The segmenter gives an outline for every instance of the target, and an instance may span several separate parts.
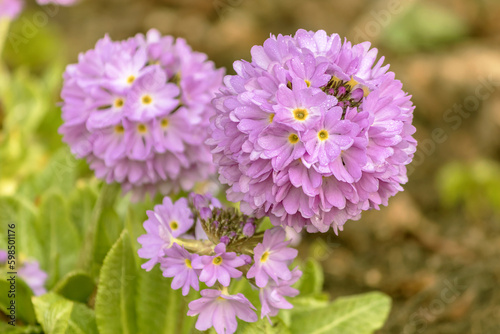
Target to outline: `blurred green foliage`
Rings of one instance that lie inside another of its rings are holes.
[[[402,14],[390,19],[390,23],[384,30],[382,37],[382,42],[388,47],[396,52],[414,52],[418,50],[434,50],[463,39],[468,33],[468,29],[466,23],[454,13],[440,5],[428,2],[415,2]]]

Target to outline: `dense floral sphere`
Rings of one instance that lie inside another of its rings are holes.
[[[329,36],[323,31],[311,32],[300,30],[293,36],[272,36],[261,46],[254,46],[251,51],[253,62],[237,61],[233,64],[237,75],[224,77],[225,86],[212,102],[218,111],[211,124],[211,137],[207,142],[212,148],[215,163],[219,166],[220,181],[229,185],[228,198],[233,201],[242,201],[242,210],[247,214],[255,214],[258,218],[268,214],[275,225],[293,226],[298,232],[305,226],[309,232],[326,231],[332,226],[336,233],[348,219],[358,219],[362,211],[388,204],[387,199],[403,189],[401,185],[407,181],[406,166],[412,159],[417,145],[412,135],[416,129],[412,126],[413,106],[409,95],[402,90],[402,85],[388,69],[388,65],[383,66],[383,56],[376,64],[377,49],[371,49],[368,42],[352,45],[335,34]]]
[[[206,180],[215,170],[209,148],[205,144],[209,119],[215,112],[210,102],[222,82],[223,70],[215,68],[203,53],[193,52],[183,39],[169,36],[163,37],[154,29],[145,36],[141,34],[124,41],[114,42],[108,36],[98,41],[95,48],[79,56],[78,64],[69,65],[64,74],[62,114],[64,122],[60,129],[63,139],[78,158],[86,158],[97,177],[109,183],[120,182],[124,191],[132,191],[137,199],[147,192],[153,194],[157,192],[167,193],[181,189],[188,190],[198,181]]]

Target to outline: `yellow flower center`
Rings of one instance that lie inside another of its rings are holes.
[[[275,115],[276,114],[272,113],[269,115],[269,123],[272,123]]]
[[[116,125],[114,129],[115,132],[121,134],[124,132],[124,128],[123,125]]]
[[[327,131],[326,130],[322,130],[318,132],[318,136],[319,140],[323,141],[327,139],[328,139],[329,135]]]
[[[289,135],[288,139],[291,144],[296,144],[299,140],[299,138],[297,134],[293,133]]]
[[[303,121],[307,119],[308,115],[308,113],[307,109],[299,108],[293,110],[293,115],[295,119],[299,121]]]
[[[162,119],[160,123],[161,125],[161,127],[165,128],[167,127],[169,123],[168,119],[164,118],[165,119]]]
[[[352,77],[351,78],[345,85],[349,86],[351,89],[359,83]]]
[[[170,221],[170,226],[172,230],[177,230],[179,226],[177,222],[176,221],[172,221],[171,223]]]
[[[123,107],[124,103],[124,100],[121,98],[117,98],[114,103],[114,105],[116,108],[120,108]]]
[[[308,80],[306,79],[304,80],[308,88],[309,87],[311,86],[311,82]]]
[[[191,260],[189,259],[185,259],[186,268],[187,267],[190,269],[192,269]]]
[[[212,264],[219,265],[223,262],[221,261],[223,261],[221,257],[219,256],[217,257],[215,257],[212,262],[214,263]]]
[[[146,95],[142,97],[142,103],[147,105],[152,103],[153,100],[151,96],[150,95]]]
[[[269,256],[270,255],[268,251],[267,251],[263,253],[260,260],[262,263],[266,262],[268,260]]]
[[[138,124],[137,128],[138,132],[143,134],[146,133],[147,133],[147,128],[145,124],[139,123],[141,124]]]
[[[127,79],[127,83],[130,84],[131,84],[135,81],[135,77],[134,75],[130,75]]]

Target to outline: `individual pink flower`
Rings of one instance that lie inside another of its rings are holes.
[[[199,287],[198,274],[199,270],[197,270],[192,267],[192,263],[194,259],[198,258],[198,254],[191,254],[182,247],[175,243],[172,246],[164,251],[165,257],[160,260],[163,276],[173,278],[171,286],[174,290],[178,289],[182,287],[182,293],[185,297],[189,293],[190,287],[198,291]]]
[[[299,291],[291,286],[302,276],[302,272],[297,267],[292,270],[292,277],[288,280],[279,280],[278,283],[270,280],[266,287],[260,289],[259,296],[261,303],[261,318],[266,317],[269,319],[269,316],[276,316],[280,309],[290,309],[294,306],[284,298],[287,297],[294,297],[298,295]]]
[[[143,225],[147,233],[139,237],[138,242],[143,246],[138,251],[139,257],[150,260],[141,266],[148,271],[149,271],[156,265],[165,254],[165,250],[171,247],[175,237],[181,236],[193,226],[193,220],[186,199],[182,198],[173,203],[169,197],[165,197],[162,204],[155,206],[154,211],[147,211],[148,220],[145,221]]]
[[[254,263],[247,273],[247,278],[255,278],[256,285],[261,288],[265,287],[268,283],[269,277],[278,284],[279,280],[289,280],[292,278],[292,274],[288,267],[288,266],[297,255],[298,251],[295,249],[287,247],[291,241],[285,241],[286,234],[283,228],[278,227],[265,231],[263,241],[256,246],[254,250]]]
[[[255,308],[243,294],[239,293],[235,295],[229,295],[218,290],[206,289],[201,291],[202,298],[193,301],[189,303],[189,310],[187,314],[191,316],[199,315],[195,327],[197,330],[204,331],[213,326],[218,334],[231,334],[236,332],[237,326],[237,318],[247,322],[254,322],[258,320],[256,313],[254,312]]]
[[[242,276],[242,271],[235,269],[246,264],[245,259],[233,252],[226,252],[226,244],[220,242],[214,249],[215,254],[212,256],[203,255],[193,260],[192,264],[193,268],[202,270],[199,277],[201,282],[205,282],[210,287],[214,285],[217,281],[224,286],[229,286],[231,278],[238,278]]]

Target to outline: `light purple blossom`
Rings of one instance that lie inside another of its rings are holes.
[[[182,247],[175,243],[172,246],[164,251],[165,257],[161,259],[161,268],[165,277],[173,277],[172,283],[171,285],[172,289],[178,289],[182,287],[182,293],[185,297],[189,293],[190,287],[198,291],[199,287],[198,274],[199,270],[193,269],[192,264],[193,260],[197,258],[198,254],[191,254]]]
[[[189,310],[187,314],[191,316],[199,315],[195,327],[197,330],[204,331],[213,326],[218,334],[231,334],[235,332],[237,328],[237,318],[247,322],[254,322],[258,320],[256,313],[254,312],[255,308],[243,294],[239,293],[235,295],[228,295],[218,290],[206,289],[201,291],[202,298],[193,301],[189,303]]]
[[[402,85],[384,63],[384,56],[377,61],[377,49],[370,49],[370,43],[366,42],[354,45],[335,34],[329,36],[322,30],[316,32],[299,30],[294,36],[272,36],[261,46],[254,46],[251,51],[252,62],[236,61],[233,66],[237,74],[225,76],[224,86],[213,102],[217,112],[211,123],[211,135],[207,142],[210,146],[220,173],[219,181],[230,186],[227,192],[228,200],[240,202],[243,213],[258,217],[269,216],[274,225],[291,226],[297,231],[325,232],[331,228],[337,233],[348,219],[359,219],[362,210],[377,209],[388,202],[388,198],[402,190],[401,185],[407,182],[406,167],[412,160],[416,147],[412,122],[414,107],[408,94],[402,90]]]
[[[217,281],[224,286],[229,286],[231,278],[238,278],[242,276],[242,271],[235,269],[246,264],[245,258],[238,256],[233,252],[226,252],[226,245],[223,243],[219,243],[214,250],[215,254],[212,256],[203,255],[193,260],[192,265],[194,269],[201,269],[200,277],[200,281],[205,282],[210,287],[214,285]]]
[[[174,40],[171,36],[162,37],[156,30],[150,30],[146,36],[139,34],[129,40],[114,42],[107,36],[97,42],[95,48],[80,55],[78,63],[69,65],[64,74],[62,113],[63,123],[59,131],[75,156],[86,159],[98,178],[104,179],[108,183],[119,182],[124,192],[132,191],[134,200],[141,199],[147,192],[152,196],[157,193],[169,194],[182,189],[187,190],[193,188],[196,182],[206,181],[215,171],[208,145],[204,144],[208,134],[209,119],[215,112],[210,102],[222,82],[223,70],[216,69],[213,63],[206,60],[206,55],[192,51],[183,39]]]
[[[143,225],[147,233],[138,237],[138,242],[143,246],[138,251],[139,257],[150,260],[141,266],[148,271],[152,269],[155,265],[160,262],[161,257],[165,255],[165,250],[171,247],[175,238],[181,236],[190,229],[193,225],[192,213],[189,209],[186,198],[181,198],[173,204],[169,197],[165,197],[162,204],[155,206],[154,211],[147,211],[148,220],[145,221]]]
[[[279,280],[277,284],[273,281],[270,281],[266,287],[260,289],[259,296],[261,303],[261,318],[266,316],[269,320],[269,316],[276,316],[280,309],[290,309],[294,306],[284,298],[287,297],[295,297],[300,293],[297,289],[290,287],[301,277],[302,273],[297,267],[292,270],[292,277],[288,280]]]
[[[279,280],[289,280],[292,278],[292,274],[288,267],[299,252],[295,249],[287,247],[291,241],[285,241],[286,234],[283,228],[279,227],[276,227],[265,231],[264,235],[263,242],[258,244],[254,249],[254,263],[247,273],[247,278],[255,278],[256,285],[261,288],[265,287],[268,283],[269,277],[278,284]]]
[[[34,295],[37,296],[41,295],[47,292],[47,291],[44,285],[48,277],[47,273],[41,269],[38,261],[29,260],[20,263],[20,266],[17,272],[19,276],[32,290]],[[7,264],[8,258],[8,253],[4,250],[0,250],[0,265],[4,265]]]
[[[18,16],[21,12],[24,6],[24,4],[23,0],[0,0],[0,19],[7,19],[12,20],[18,17]]]

